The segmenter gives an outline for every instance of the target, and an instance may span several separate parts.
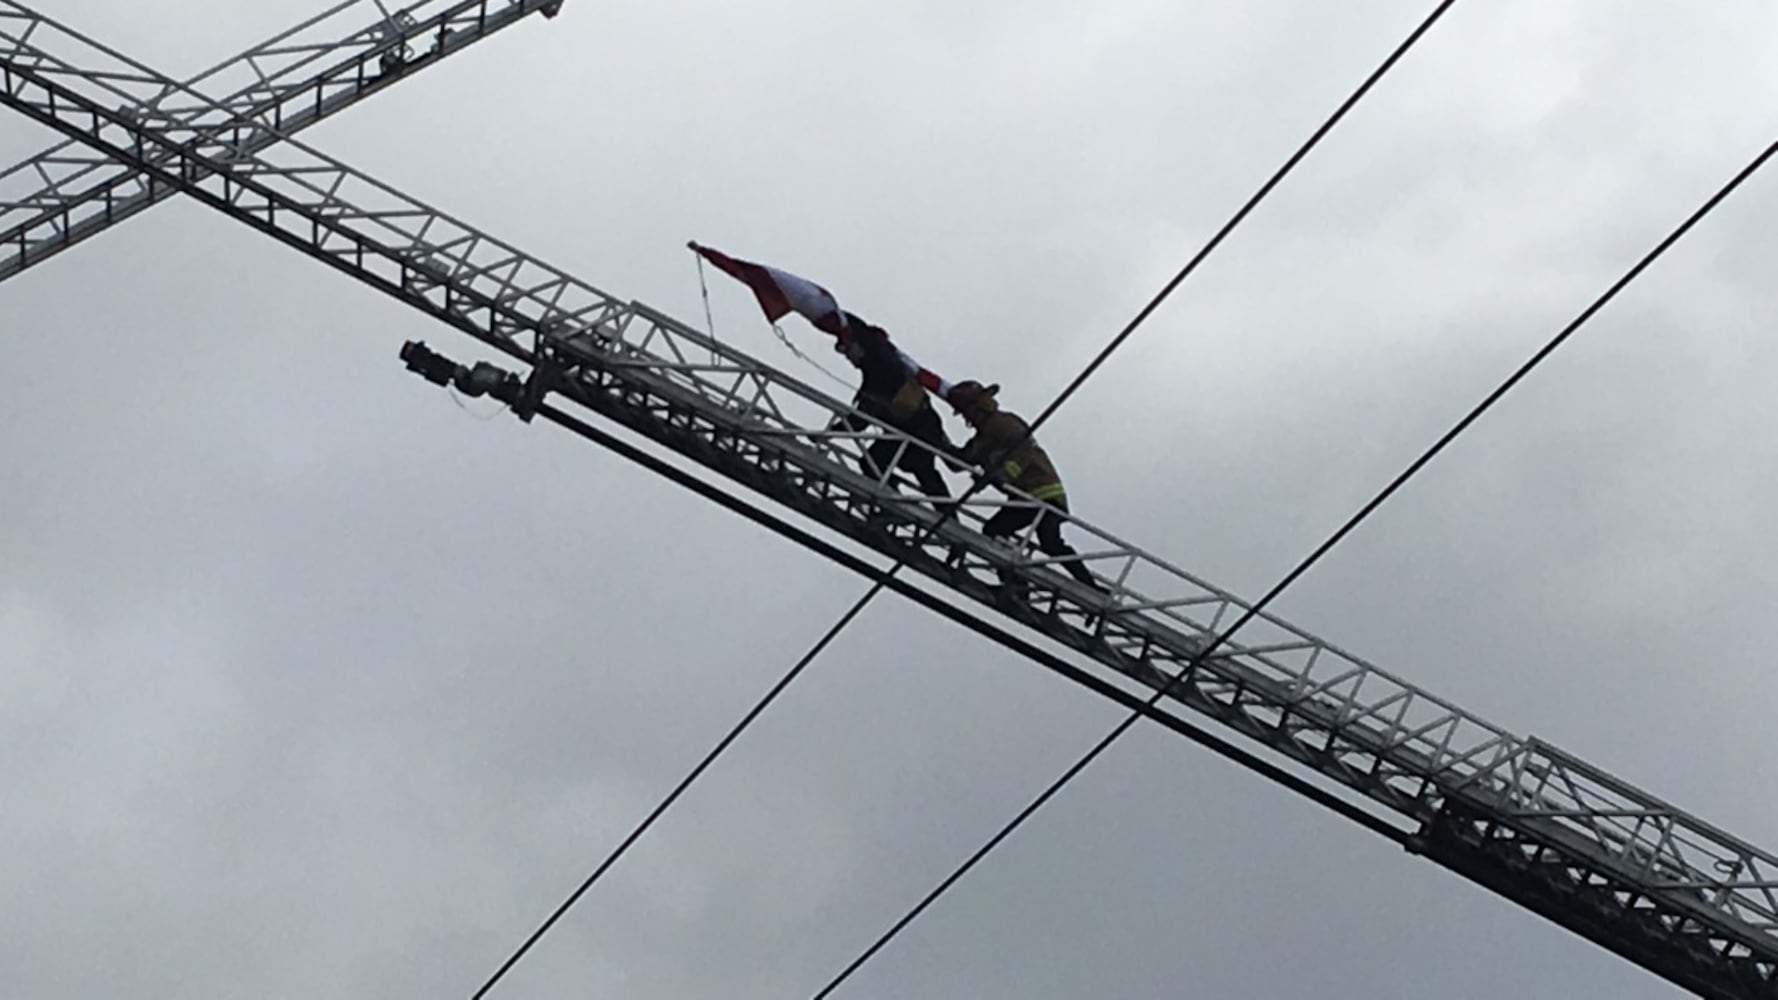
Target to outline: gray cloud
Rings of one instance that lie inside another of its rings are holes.
[[[197,206],[174,202],[5,285],[0,451],[9,471],[0,534],[0,790],[15,807],[0,828],[0,967],[14,996],[465,996],[864,586],[781,541],[563,433],[462,412],[394,359],[405,338],[475,353],[446,330]],[[695,320],[702,312],[684,240],[693,237],[816,276],[941,370],[1002,381],[1015,407],[1037,411],[1420,15],[1422,5],[1105,5],[595,4],[576,1],[315,130],[315,143],[604,287]],[[1756,95],[1771,90],[1771,12],[1749,2],[1689,10],[1523,2],[1462,6],[1044,432],[1081,514],[1239,592],[1256,595],[1770,137]],[[1777,180],[1758,178],[1280,604],[1286,616],[1506,726],[1548,738],[1758,843],[1777,830],[1762,625],[1774,598],[1769,236]],[[1112,753],[855,980],[856,996],[1422,996],[1674,996],[1654,977],[1168,734],[1141,731]],[[513,975],[501,996],[784,997],[819,986],[1118,717],[1093,697],[896,599],[884,598]],[[148,6],[85,0],[54,13],[176,73],[193,71],[298,19],[314,4],[191,4],[178,20]],[[731,283],[712,285],[719,333],[800,374]],[[48,133],[6,117],[0,153],[24,156]]]

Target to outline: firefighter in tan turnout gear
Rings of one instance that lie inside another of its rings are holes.
[[[968,381],[951,386],[945,398],[976,433],[956,452],[963,461],[982,466],[996,487],[1017,489],[1041,502],[1042,506],[1004,507],[988,520],[981,531],[990,538],[1008,538],[1036,520],[1035,533],[1039,550],[1053,557],[1075,557],[1057,563],[1084,586],[1103,591],[1084,564],[1078,560],[1078,552],[1061,537],[1062,516],[1069,511],[1064,484],[1045,450],[1029,435],[1029,425],[1019,416],[1000,409],[996,397],[1000,386]],[[1003,572],[1002,579],[1011,587],[1016,581]]]

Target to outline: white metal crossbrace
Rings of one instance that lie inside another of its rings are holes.
[[[1032,498],[972,498],[954,520],[940,523],[924,501],[883,476],[861,472],[863,443],[886,434],[906,449],[926,446],[878,424],[870,435],[827,428],[850,407],[734,348],[641,304],[618,299],[286,136],[263,121],[234,121],[225,107],[210,103],[195,120],[152,123],[115,110],[119,77],[205,100],[111,50],[69,33],[45,33],[43,20],[10,0],[0,0],[0,101],[151,177],[150,192],[172,187],[556,377],[555,392],[891,555],[976,601],[997,601],[975,572],[1005,570],[1027,583],[1029,600],[1005,611],[1126,676],[1172,689],[1172,697],[1430,829],[1446,814],[1483,817],[1534,860],[1555,858],[1576,873],[1576,886],[1628,914],[1654,906],[1669,934],[1696,939],[1764,984],[1778,983],[1778,858],[1538,740],[1516,736],[1271,614],[1262,614],[1213,657],[1199,657],[1209,638],[1248,609],[1240,599],[1075,516],[1067,519],[1109,596],[1084,588],[1029,552],[987,540],[975,529],[997,509]],[[42,48],[51,38],[69,47],[72,56]]]
[[[236,153],[256,151],[300,131],[534,13],[552,14],[562,0],[417,0],[395,10],[378,0],[347,0],[182,84],[168,86],[164,78],[109,58],[96,63],[91,79],[103,88],[108,106],[129,111],[155,127],[189,134],[226,129]],[[0,282],[175,193],[175,188],[151,185],[145,175],[70,138],[0,173]],[[70,43],[103,55],[103,48],[66,29],[13,6],[0,12],[19,37],[43,47]],[[223,95],[213,101],[196,96],[200,93]],[[260,129],[242,128],[244,121],[260,124]]]

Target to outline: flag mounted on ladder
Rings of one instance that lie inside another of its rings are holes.
[[[836,338],[836,350],[853,337],[869,339],[879,338],[895,355],[910,376],[926,389],[944,397],[952,384],[918,363],[890,341],[886,331],[842,309],[833,295],[815,282],[770,266],[738,259],[693,241],[687,246],[700,256],[750,288],[769,322],[775,324],[790,312],[796,312],[817,328]]]
[[[734,258],[712,248],[704,247],[694,241],[687,244],[692,250],[721,270],[745,284],[751,289],[768,320],[775,324],[792,310],[807,319],[811,324],[837,338],[845,328],[847,321],[836,300],[827,290],[811,281],[773,267]]]

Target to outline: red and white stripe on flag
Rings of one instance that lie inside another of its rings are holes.
[[[768,320],[775,323],[790,312],[795,311],[817,328],[837,337],[845,327],[845,320],[834,296],[816,283],[782,270],[753,262],[736,259],[716,250],[691,242],[690,248],[721,270],[747,285],[753,292]]]
[[[691,242],[688,247],[721,270],[747,285],[754,293],[767,319],[775,323],[793,310],[817,328],[839,338],[845,327],[846,319],[834,296],[818,284],[780,269],[731,257],[719,251]],[[891,343],[893,350],[908,373],[930,392],[947,397],[952,384],[916,361]]]
[[[894,347],[895,352],[907,371],[926,390],[943,398],[948,398],[952,384],[942,377],[921,365],[898,347]]]

